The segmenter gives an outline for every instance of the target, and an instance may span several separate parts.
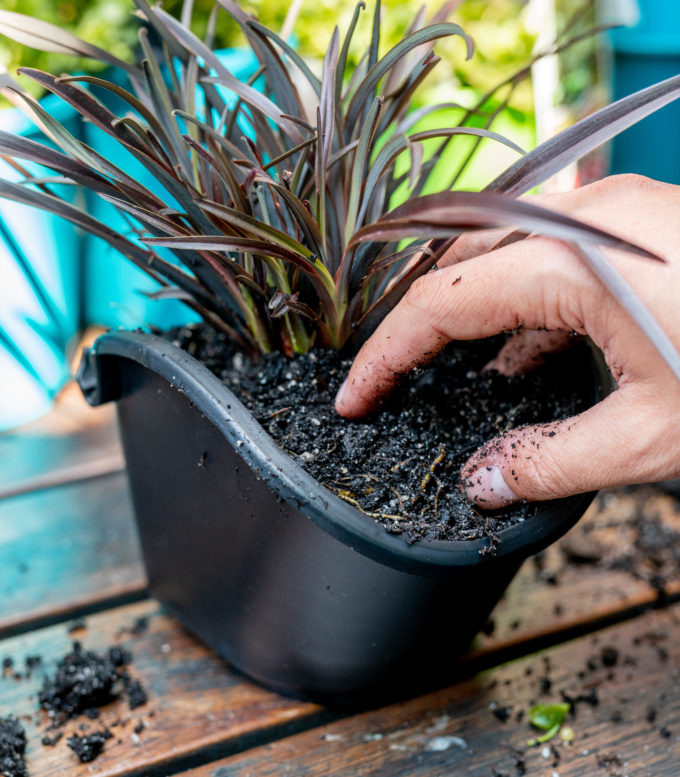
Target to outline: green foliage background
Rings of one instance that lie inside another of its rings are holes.
[[[133,59],[137,37],[135,20],[131,15],[132,4],[130,0],[2,0],[2,9],[29,15],[62,27],[126,60]],[[82,71],[95,72],[101,69],[96,62],[63,55],[49,54],[24,47],[4,37],[0,37],[0,63],[15,77],[18,66],[28,66],[55,73]],[[35,84],[28,79],[22,79],[22,86],[39,96]]]
[[[477,43],[477,52],[471,61],[466,63],[461,41],[441,43],[436,50],[443,60],[436,69],[429,87],[436,94],[428,94],[420,99],[452,99],[440,93],[442,84],[468,87],[485,91],[524,64],[531,54],[534,37],[527,32],[522,13],[526,0],[465,0],[450,18],[464,27]],[[3,9],[29,15],[61,26],[127,60],[133,59],[136,39],[136,21],[132,14],[133,0],[2,0]],[[344,0],[304,0],[294,31],[299,50],[307,57],[321,59],[334,25],[346,29],[353,11],[353,4]],[[96,70],[96,63],[27,49],[6,39],[0,39],[0,61],[12,74],[22,65],[59,73]],[[382,48],[386,50],[395,43],[423,4],[420,0],[384,0]],[[276,30],[280,29],[289,6],[289,0],[248,0],[240,4],[247,10],[254,12],[262,22]],[[238,28],[225,13],[220,13],[216,46],[227,47],[243,43]],[[354,63],[369,44],[372,2],[367,2],[355,39],[352,54]],[[213,0],[195,0],[194,31],[204,34]],[[527,82],[513,96],[512,106],[523,113],[531,110],[531,91]],[[182,0],[162,0],[163,7],[179,16]],[[429,15],[440,5],[439,1],[426,3]]]

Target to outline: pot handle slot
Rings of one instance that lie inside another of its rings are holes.
[[[99,354],[95,348],[84,348],[75,378],[88,404],[94,407],[119,399],[122,394],[120,371],[117,366],[118,358]]]

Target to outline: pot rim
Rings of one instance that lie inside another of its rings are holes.
[[[113,331],[101,335],[89,349],[84,349],[76,378],[88,403],[95,406],[121,398],[122,389],[118,369],[112,369],[111,357],[131,360],[159,375],[192,402],[238,451],[247,464],[272,488],[276,495],[292,505],[326,532],[364,555],[406,572],[438,576],[466,567],[524,558],[546,547],[575,524],[595,496],[594,492],[537,504],[538,514],[498,532],[501,542],[495,554],[483,555],[482,550],[489,545],[488,538],[455,541],[435,540],[408,543],[404,536],[388,533],[382,523],[371,519],[324,487],[279,447],[232,391],[202,363],[170,342],[158,336],[139,332]]]

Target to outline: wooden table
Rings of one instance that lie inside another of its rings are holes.
[[[27,764],[31,777],[66,775],[228,777],[370,775],[385,777],[513,777],[524,774],[537,777],[677,777],[680,773],[680,604],[674,604],[680,592],[680,549],[672,544],[680,529],[680,515],[674,499],[649,487],[602,495],[573,532],[539,558],[527,561],[493,615],[493,621],[460,665],[460,682],[431,694],[360,714],[341,713],[276,695],[244,679],[191,636],[147,594],[111,407],[89,411],[71,388],[49,418],[0,439],[0,658],[11,657],[15,665],[0,678],[0,717],[19,716],[28,735]],[[44,672],[50,673],[75,638],[94,651],[123,643],[135,657],[130,672],[148,689],[149,703],[131,712],[123,700],[104,708],[99,722],[82,718],[66,724],[65,733],[116,724],[103,753],[92,764],[80,764],[63,739],[51,748],[41,744],[47,720],[36,704]],[[573,742],[529,749],[528,709],[537,702],[560,701],[563,693],[577,699]],[[42,655],[43,667],[26,678],[23,665],[26,655]],[[139,618],[148,618],[148,628],[131,632]],[[72,630],[74,618],[84,616],[84,628]]]

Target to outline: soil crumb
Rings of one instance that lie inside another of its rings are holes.
[[[496,533],[535,514],[537,506],[522,504],[494,513],[482,514],[459,493],[459,471],[470,455],[488,441],[512,428],[566,418],[584,409],[588,403],[576,397],[587,382],[583,350],[579,347],[526,375],[507,377],[484,368],[503,342],[503,337],[470,344],[452,343],[428,365],[407,374],[386,405],[362,421],[349,421],[335,414],[333,400],[352,362],[335,351],[321,349],[289,359],[280,354],[267,355],[255,362],[234,351],[227,338],[202,324],[173,330],[164,336],[200,360],[239,397],[278,445],[327,488],[371,518],[382,522],[388,532],[404,535],[406,540],[469,540],[488,537],[491,553],[500,540]]]
[[[623,777],[624,771],[624,764],[620,756],[614,753],[605,753],[597,756],[597,763],[600,768],[606,770],[608,775],[611,777]]]
[[[146,692],[142,686],[139,680],[135,679],[125,678],[125,690],[128,699],[129,709],[133,710],[146,704],[148,697]]]
[[[0,718],[0,775],[7,777],[27,777],[27,771],[24,759],[24,755],[26,747],[26,735],[20,722],[14,718]]]
[[[76,754],[82,763],[88,763],[93,761],[100,755],[104,748],[106,741],[112,738],[113,734],[107,729],[82,735],[75,734],[67,739],[67,744]]]
[[[84,714],[91,718],[97,717],[97,709],[117,699],[123,692],[127,695],[132,709],[133,699],[136,707],[146,702],[146,694],[138,680],[131,680],[125,668],[132,660],[131,653],[118,646],[114,646],[101,655],[84,649],[80,642],[74,641],[72,647],[72,651],[59,661],[54,676],[45,678],[43,687],[39,694],[39,702],[42,708],[48,711],[54,725],[59,725],[80,714]]]

